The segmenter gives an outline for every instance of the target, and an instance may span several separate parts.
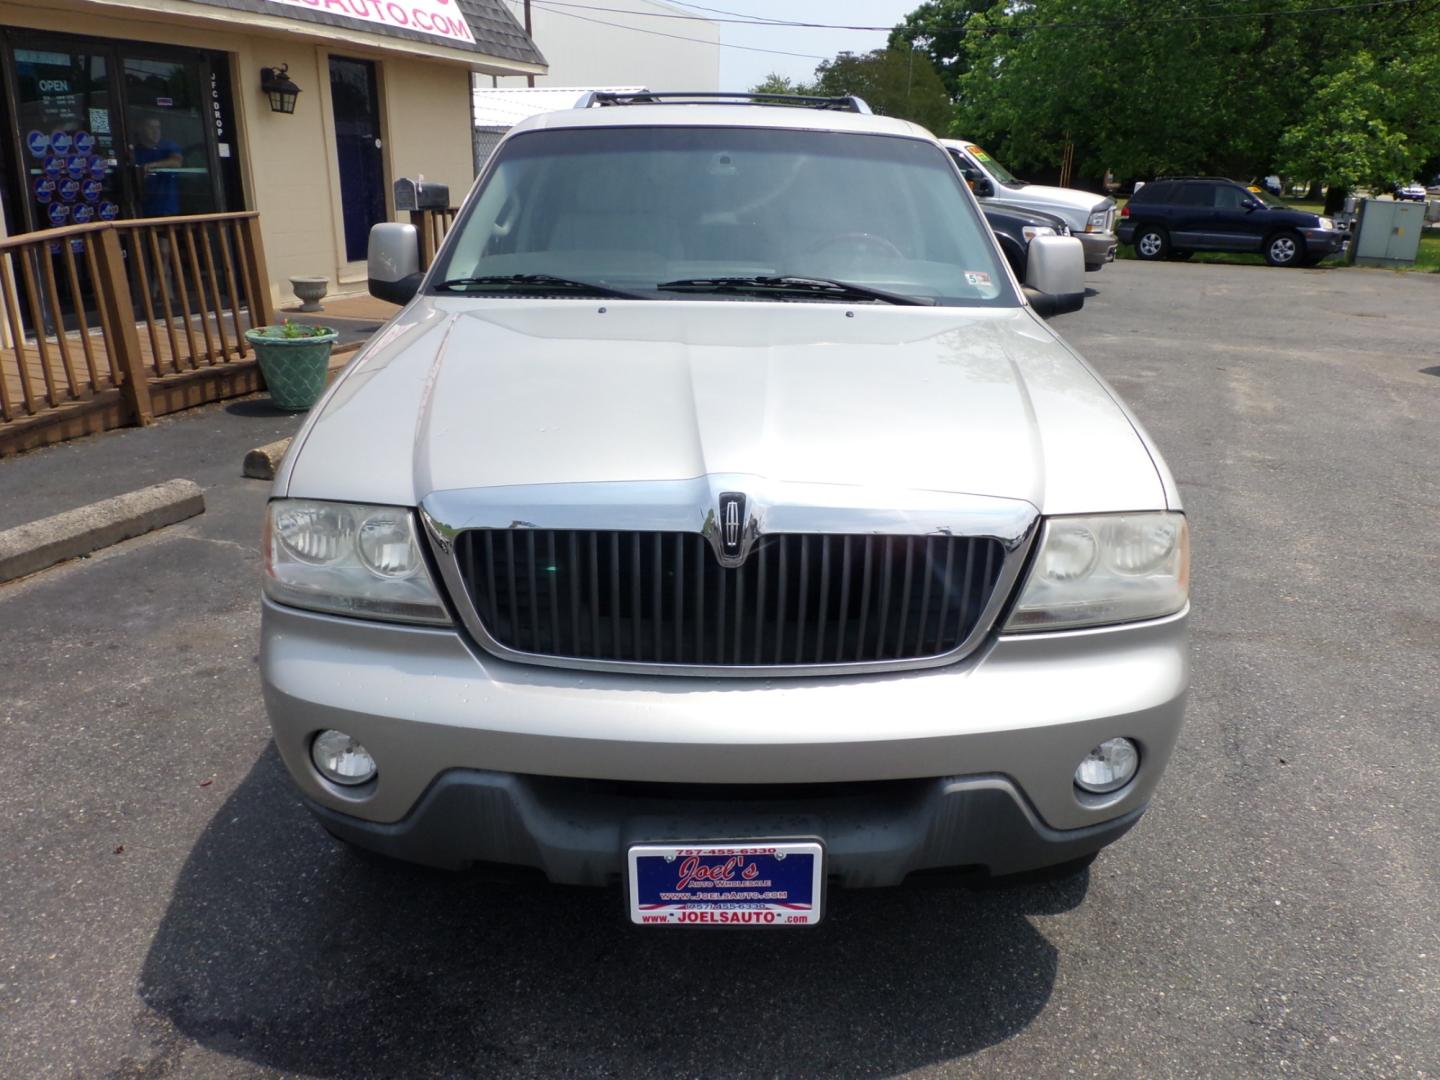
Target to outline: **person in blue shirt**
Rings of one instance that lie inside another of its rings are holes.
[[[184,164],[180,145],[164,138],[159,117],[146,117],[140,124],[136,144],[133,148],[134,159],[143,174],[142,215],[148,217],[177,215],[180,211],[178,176],[172,171]]]

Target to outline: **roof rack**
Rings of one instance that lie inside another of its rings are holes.
[[[738,92],[716,92],[712,91],[690,92],[669,91],[665,92],[645,91],[632,92],[594,91],[579,99],[575,107],[581,109],[596,107],[648,104],[749,104],[765,106],[797,107],[824,110],[871,114],[872,110],[864,100],[854,95],[836,97]]]
[[[1158,181],[1162,180],[1166,181],[1193,180],[1217,182],[1239,183],[1231,178],[1215,176],[1181,175],[1164,175],[1154,178]]]

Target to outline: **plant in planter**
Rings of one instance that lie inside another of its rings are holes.
[[[246,331],[246,339],[254,346],[259,364],[272,400],[278,408],[296,411],[307,410],[319,400],[326,387],[330,355],[338,334],[334,328],[297,323],[287,319],[282,325],[263,326]]]

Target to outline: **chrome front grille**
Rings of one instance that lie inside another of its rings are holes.
[[[529,528],[470,528],[454,536],[454,567],[493,652],[583,666],[659,666],[707,669],[774,669],[889,664],[946,656],[970,642],[985,615],[993,617],[997,586],[1008,577],[1005,546],[994,538],[939,535],[774,534],[758,536],[742,566],[722,567],[709,540],[697,533],[672,531],[611,531]]]

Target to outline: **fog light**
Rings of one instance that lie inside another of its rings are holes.
[[[1078,787],[1087,792],[1101,794],[1112,792],[1122,787],[1132,779],[1138,767],[1139,753],[1135,744],[1127,738],[1111,738],[1092,749],[1080,763],[1075,773],[1074,782]]]
[[[313,762],[322,775],[333,782],[344,785],[355,785],[365,783],[375,776],[376,770],[374,759],[353,737],[336,730],[326,730],[317,735],[312,743],[311,754]]]

